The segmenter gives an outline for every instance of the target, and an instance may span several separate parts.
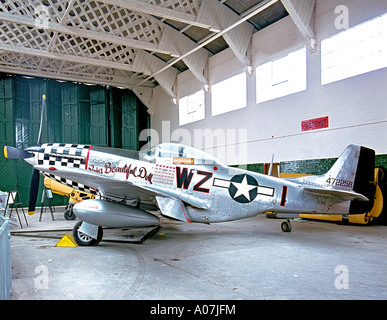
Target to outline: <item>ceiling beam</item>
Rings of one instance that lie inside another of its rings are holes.
[[[126,38],[107,33],[90,30],[83,29],[75,27],[68,26],[64,26],[61,24],[50,21],[47,24],[47,28],[44,28],[48,31],[52,31],[96,40],[119,45],[123,45],[132,48],[136,49],[140,49],[157,52],[163,54],[167,54],[171,56],[172,52],[160,49],[158,45],[154,43]],[[35,20],[33,18],[21,15],[10,14],[8,13],[0,12],[0,21],[4,21],[21,25],[32,27],[36,27]]]
[[[99,59],[96,59],[78,56],[60,53],[54,52],[49,52],[42,50],[11,45],[0,43],[0,50],[7,52],[11,52],[21,54],[25,54],[45,58],[60,60],[88,65],[101,66],[115,69],[128,71],[133,72],[138,72],[138,70],[135,70],[132,65]]]
[[[270,6],[280,0],[267,0],[260,6],[242,18],[223,30],[217,33],[191,50],[170,62],[165,66],[152,74],[138,84],[139,86],[147,81],[159,73],[164,71],[175,64],[198,50],[203,47],[207,45],[219,37],[222,36],[234,28],[238,26],[247,20],[251,18],[260,12],[266,9]]]
[[[306,40],[310,41],[310,43],[312,48],[311,52],[315,51],[316,41],[316,36],[314,31],[311,26],[311,22],[316,2],[316,0],[281,0],[282,3],[299,30],[305,38]]]
[[[124,8],[141,13],[153,15],[164,19],[168,19],[199,27],[211,30],[210,31],[218,32],[221,31],[210,23],[204,23],[197,21],[197,17],[193,14],[189,14],[178,10],[170,9],[166,7],[162,7],[162,4],[156,5],[137,0],[104,0],[103,2]]]
[[[198,15],[197,20],[204,23],[213,21],[217,24],[215,26],[223,30],[239,21],[241,17],[217,0],[203,0]],[[243,22],[233,28],[226,33],[222,34],[224,39],[230,47],[242,65],[246,67],[251,65],[250,59],[246,55],[254,29],[252,25],[246,22]],[[267,1],[264,1],[263,6]]]
[[[107,85],[111,86],[128,89],[132,89],[136,84],[136,82],[132,80],[129,82],[127,78],[112,76],[105,76],[105,79],[102,77],[97,78],[91,74],[82,74],[85,75],[81,77],[73,75],[67,75],[60,72],[56,72],[38,71],[34,69],[21,67],[15,68],[7,66],[1,65],[1,59],[0,61],[0,72],[15,74],[30,76],[50,78],[57,80],[76,82],[87,83],[105,86]],[[139,88],[151,89],[154,87],[149,87],[145,85]],[[112,78],[107,80],[106,78]]]
[[[172,28],[173,27],[166,26],[160,41],[160,47],[165,50],[175,52],[177,57],[182,55],[186,52],[196,47],[197,45],[196,43],[180,33],[180,32]],[[208,85],[208,79],[204,75],[204,70],[207,64],[208,59],[209,55],[207,51],[203,49],[197,51],[191,55],[186,57],[182,59],[189,69],[200,82],[204,85]]]
[[[138,85],[143,85],[141,84],[148,81],[152,78],[156,79],[162,88],[166,91],[169,96],[173,99],[177,97],[173,89],[174,84],[176,80],[177,74],[177,69],[173,68],[166,68],[160,72],[158,72],[155,74],[157,70],[163,69],[167,64],[149,53],[144,51],[140,54],[136,54],[133,63],[133,68],[138,72],[142,72],[147,75],[148,74],[154,74],[153,78],[149,76],[146,80],[141,81]]]

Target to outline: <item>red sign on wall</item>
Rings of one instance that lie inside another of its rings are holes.
[[[325,128],[328,128],[329,126],[328,116],[324,117],[318,118],[302,121],[301,123],[301,127],[302,131],[307,131]]]

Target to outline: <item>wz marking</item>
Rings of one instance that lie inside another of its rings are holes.
[[[177,188],[183,189],[187,190],[188,189],[194,175],[194,169],[190,169],[188,173],[188,168],[185,168],[181,169],[178,165],[176,168],[176,178]],[[198,170],[196,174],[204,176],[200,181],[193,186],[193,190],[198,192],[209,193],[210,189],[201,187],[202,185],[212,178],[213,173],[211,172],[202,171]]]
[[[201,188],[202,185],[210,179],[212,178],[213,173],[211,172],[201,171],[197,171],[197,174],[202,175],[204,175],[204,178],[200,180],[197,184],[194,185],[193,190],[196,191],[200,192],[209,193],[210,189],[206,188]]]

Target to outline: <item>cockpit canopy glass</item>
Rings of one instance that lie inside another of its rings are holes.
[[[140,151],[140,159],[146,161],[154,163],[163,164],[180,164],[184,165],[191,164],[214,165],[221,165],[220,161],[214,157],[203,151],[189,146],[179,144],[171,143],[163,143],[149,149],[144,150]]]

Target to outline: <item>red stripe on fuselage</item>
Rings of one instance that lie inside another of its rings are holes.
[[[285,206],[286,202],[287,192],[287,186],[284,185],[282,190],[282,194],[281,199],[280,206],[283,206],[281,207]]]
[[[92,147],[92,145],[90,145],[90,147],[88,149],[87,155],[85,163],[85,169],[87,170],[88,163],[89,159],[90,151]]]

